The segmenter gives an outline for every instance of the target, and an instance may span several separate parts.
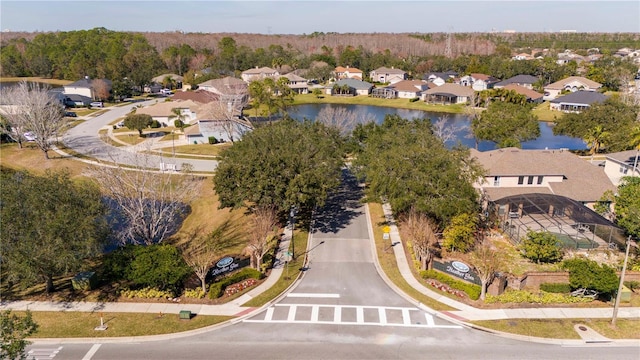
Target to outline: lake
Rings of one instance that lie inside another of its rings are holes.
[[[387,114],[396,114],[404,118],[410,119],[417,118],[429,118],[433,123],[442,118],[446,118],[446,126],[461,130],[456,131],[456,140],[447,145],[453,145],[454,142],[459,142],[468,147],[475,147],[475,140],[473,136],[470,132],[470,122],[468,117],[463,114],[454,114],[426,111],[362,105],[340,104],[307,104],[292,107],[289,114],[292,118],[299,120],[308,119],[315,119],[320,111],[325,107],[344,108],[349,111],[356,112],[360,118],[368,118],[375,119],[376,123],[381,123]],[[522,149],[555,149],[566,148],[572,150],[582,150],[587,149],[585,142],[581,139],[564,136],[558,136],[553,134],[551,123],[543,122],[539,122],[541,136],[535,140],[529,141],[522,143]],[[493,142],[484,141],[479,143],[478,147],[480,151],[494,150],[496,147]]]

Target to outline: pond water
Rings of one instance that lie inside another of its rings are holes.
[[[475,147],[475,139],[470,131],[470,120],[465,114],[455,114],[416,110],[401,109],[375,106],[343,104],[307,104],[293,107],[290,111],[289,115],[293,118],[298,120],[309,119],[315,119],[320,111],[325,107],[344,108],[349,111],[355,112],[359,115],[358,118],[368,118],[375,119],[376,123],[381,123],[387,114],[396,114],[404,118],[410,119],[419,118],[429,118],[433,123],[442,118],[446,118],[446,126],[459,130],[455,132],[456,140],[447,145],[450,145],[459,142],[468,147]],[[541,136],[535,140],[529,141],[522,143],[522,149],[555,149],[566,148],[572,150],[583,150],[587,148],[585,142],[581,139],[564,136],[558,136],[553,134],[551,123],[543,122],[539,122]],[[486,141],[479,142],[478,149],[482,151],[492,150],[496,148],[495,143]]]

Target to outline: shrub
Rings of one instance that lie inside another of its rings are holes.
[[[416,97],[409,99],[409,102],[416,102],[421,98],[417,97]]]
[[[217,144],[218,142],[218,140],[213,136],[209,136],[208,139],[208,143],[211,144]]]
[[[197,289],[186,289],[184,293],[184,297],[186,298],[190,298],[201,299],[206,295],[204,290],[200,287],[195,288]]]
[[[571,292],[571,288],[570,284],[566,283],[544,283],[540,284],[540,290],[550,293],[567,293],[567,294]]]
[[[536,304],[571,303],[584,303],[594,301],[590,298],[572,296],[568,294],[561,294],[545,292],[538,294],[527,291],[519,290],[506,290],[502,295],[494,296],[487,293],[486,303],[532,303]]]
[[[136,290],[128,289],[124,289],[120,291],[120,295],[127,298],[146,298],[150,299],[161,298],[171,298],[174,294],[170,291],[165,290],[161,290],[154,288],[148,287]]]
[[[619,283],[618,277],[614,269],[606,265],[601,265],[592,260],[576,258],[563,261],[562,267],[569,271],[569,277],[571,288],[576,289],[583,288],[597,291],[603,294],[611,294],[617,290]]]
[[[632,291],[635,291],[636,289],[640,289],[640,282],[638,281],[626,281],[625,280],[624,285]]]
[[[214,299],[218,298],[223,295],[225,290],[227,286],[240,282],[247,279],[252,278],[258,280],[262,279],[263,275],[260,271],[250,268],[245,268],[222,279],[221,281],[211,284],[208,295],[210,299]]]
[[[150,125],[151,128],[160,128],[161,126],[160,122],[157,120],[153,120]]]
[[[192,269],[187,266],[176,247],[168,244],[159,244],[161,245],[135,246],[134,253],[134,258],[129,265],[130,267],[127,276],[128,280],[139,286],[146,287],[155,287],[163,290],[170,289],[175,290],[180,287],[188,275],[192,273]]]
[[[184,124],[180,119],[176,119],[175,121],[174,119],[174,125],[175,127],[180,129],[181,128],[185,125]]]
[[[532,261],[538,263],[554,263],[562,260],[563,254],[558,244],[558,240],[556,236],[549,232],[539,232],[529,231],[526,238],[523,242],[522,246],[523,256]]]
[[[464,292],[473,300],[479,299],[481,292],[481,288],[479,285],[468,283],[464,281],[456,279],[452,277],[434,270],[427,270],[419,272],[423,279],[433,279],[445,284],[453,288]]]

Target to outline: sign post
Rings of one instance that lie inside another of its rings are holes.
[[[383,227],[383,240],[390,240],[390,226],[387,225]],[[392,246],[387,247],[385,243],[385,252]]]

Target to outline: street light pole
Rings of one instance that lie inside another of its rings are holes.
[[[295,260],[295,246],[294,235],[295,223],[296,207],[294,204],[291,209],[290,213],[291,233],[292,256],[292,260]]]
[[[616,325],[616,320],[618,312],[620,302],[621,298],[621,294],[626,270],[631,242],[631,235],[629,235],[627,241],[624,261],[619,284],[618,290],[616,296],[612,318],[611,324],[614,326]]]

